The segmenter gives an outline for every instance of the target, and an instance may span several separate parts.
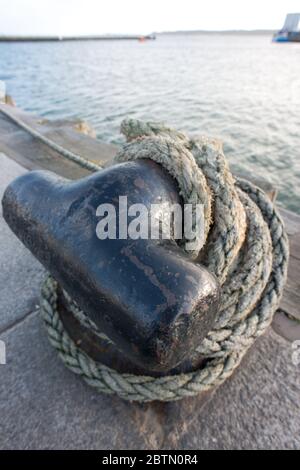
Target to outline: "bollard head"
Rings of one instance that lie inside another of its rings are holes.
[[[109,204],[115,208],[116,222],[124,215],[119,196],[127,196],[127,209],[134,204],[143,204],[151,212],[151,204],[182,204],[175,182],[159,165],[147,160],[141,160],[115,166],[74,182],[45,171],[32,172],[19,177],[7,189],[2,200],[4,218],[15,233],[102,331],[114,342],[116,348],[145,370],[152,371],[168,371],[183,361],[188,354],[198,346],[212,327],[218,311],[220,289],[217,280],[204,267],[189,260],[173,238],[166,240],[120,238],[120,226],[116,229],[117,239],[101,239],[100,221],[104,219],[103,204]]]

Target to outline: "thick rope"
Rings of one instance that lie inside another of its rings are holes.
[[[220,145],[215,141],[203,138],[189,139],[186,135],[156,123],[144,123],[133,120],[126,120],[121,124],[128,141],[119,152],[115,160],[119,162],[148,157],[161,164],[177,180],[184,203],[203,203],[205,210],[205,239],[192,254],[193,258],[200,261],[218,278],[222,287],[221,308],[214,329],[191,355],[205,357],[204,366],[193,372],[157,378],[130,374],[123,374],[91,359],[75,344],[62,324],[57,305],[58,287],[54,278],[48,277],[42,289],[41,311],[51,342],[68,368],[82,376],[87,383],[103,393],[116,394],[124,399],[144,402],[153,400],[172,401],[207,391],[221,384],[231,375],[255,340],[266,331],[279,305],[286,277],[289,253],[287,237],[280,217],[271,201],[259,188],[244,180],[235,180],[231,174]],[[85,325],[101,337],[101,332],[65,293],[71,312]]]

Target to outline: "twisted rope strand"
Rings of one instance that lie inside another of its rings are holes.
[[[213,193],[214,197],[214,218],[217,222],[213,226],[206,244],[200,259],[208,268],[212,272],[217,276],[222,285],[225,281],[229,268],[244,242],[246,229],[246,216],[244,208],[238,196],[234,179],[229,170],[227,162],[218,144],[212,140],[203,138],[191,141],[191,151],[197,164],[202,170]]]

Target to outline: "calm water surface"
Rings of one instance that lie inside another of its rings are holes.
[[[56,43],[0,44],[0,79],[6,81],[8,90],[20,107],[48,118],[79,117],[89,121],[97,131],[98,138],[108,142],[118,143],[122,141],[119,131],[120,121],[127,115],[139,118],[164,121],[193,133],[205,134],[218,137],[224,142],[225,152],[231,163],[243,171],[267,176],[280,190],[279,200],[285,206],[300,213],[300,44],[271,44],[269,36],[231,35],[165,35],[152,42],[119,41]]]

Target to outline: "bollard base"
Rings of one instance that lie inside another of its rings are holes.
[[[79,319],[78,315],[74,315],[74,309],[69,302],[73,302],[58,284],[57,291],[57,308],[61,320],[67,332],[78,348],[92,359],[113,369],[120,373],[128,373],[138,375],[145,375],[155,377],[161,377],[194,371],[200,368],[204,364],[205,360],[202,356],[196,353],[190,355],[188,359],[184,360],[181,364],[167,372],[150,371],[142,368],[134,363],[120,351],[116,347],[114,343],[100,333],[100,335],[94,330],[90,328]],[[82,311],[81,315],[85,315]]]

